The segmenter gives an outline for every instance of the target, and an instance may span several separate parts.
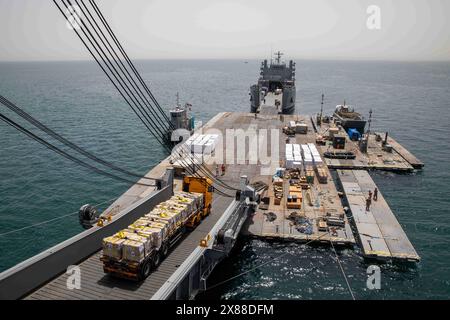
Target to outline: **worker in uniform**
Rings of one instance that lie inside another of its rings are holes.
[[[226,170],[225,165],[226,164],[222,164],[221,168],[222,174],[223,176],[225,173],[225,168]]]
[[[377,201],[378,191],[377,187],[375,187],[373,196],[373,200],[376,201]]]
[[[371,202],[372,200],[370,196],[368,198],[367,196],[366,203],[366,211],[369,211],[370,209]]]

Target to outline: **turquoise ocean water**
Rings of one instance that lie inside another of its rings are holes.
[[[307,61],[298,60],[297,65],[297,112],[308,115],[319,111],[321,93],[325,94],[325,111],[330,112],[345,99],[366,116],[370,108],[374,110],[372,128],[389,133],[427,164],[423,171],[409,175],[376,172],[372,175],[422,259],[417,267],[382,265],[381,291],[366,290],[366,269],[368,265],[360,256],[357,248],[340,250],[339,255],[357,299],[450,298],[450,292],[450,184],[449,148],[450,90],[450,62],[393,62]],[[51,128],[97,155],[128,169],[144,173],[165,156],[164,149],[157,144],[93,62],[0,62],[0,93],[23,108]],[[76,213],[81,204],[105,202],[121,195],[130,186],[84,169],[53,153],[4,124],[0,122],[0,272],[81,231]],[[343,278],[330,250],[325,248],[304,247],[297,244],[272,243],[256,240],[242,240],[234,254],[215,271],[209,283],[213,285],[287,252],[285,256],[211,290],[199,298],[255,299],[348,299],[349,295]],[[259,70],[259,60],[245,64],[240,60],[166,61],[138,61],[137,65],[161,105],[167,110],[174,105],[176,92],[180,92],[181,100],[191,102],[196,119],[206,121],[220,111],[249,111],[248,88],[256,81]],[[65,218],[18,232],[2,235],[12,230],[72,213]],[[1,107],[2,113],[17,119],[12,113]]]

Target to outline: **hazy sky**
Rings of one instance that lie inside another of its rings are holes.
[[[287,57],[314,59],[373,59],[396,60],[450,60],[450,0],[444,0],[252,0],[230,1],[208,0],[96,0],[99,6],[131,57],[136,59],[159,58],[231,58],[248,59],[269,57],[271,49],[284,51]],[[51,0],[0,0],[0,60],[46,60],[91,59],[89,55],[73,31],[68,29],[62,16]],[[366,10],[369,5],[377,5],[381,10],[381,30],[369,30],[366,25],[368,17]]]

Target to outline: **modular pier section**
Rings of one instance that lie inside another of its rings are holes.
[[[337,170],[340,183],[345,194],[345,200],[349,207],[357,231],[363,254],[366,258],[389,259],[396,260],[419,261],[419,257],[396,218],[389,207],[381,193],[378,191],[377,200],[373,199],[368,211],[366,208],[366,196],[370,190],[373,191],[376,186],[367,171],[357,170]]]

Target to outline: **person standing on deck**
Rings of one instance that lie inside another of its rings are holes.
[[[371,196],[369,196],[366,200],[366,212],[370,210],[371,200],[372,202]]]
[[[368,198],[371,200],[372,200],[372,192],[370,189],[369,192]]]
[[[373,200],[376,201],[377,201],[378,191],[377,187],[375,187],[373,196]]]
[[[216,168],[216,177],[220,176],[219,175],[219,166],[217,163]]]
[[[222,164],[221,169],[222,172],[222,176],[225,175],[225,168],[226,170],[225,164]]]

